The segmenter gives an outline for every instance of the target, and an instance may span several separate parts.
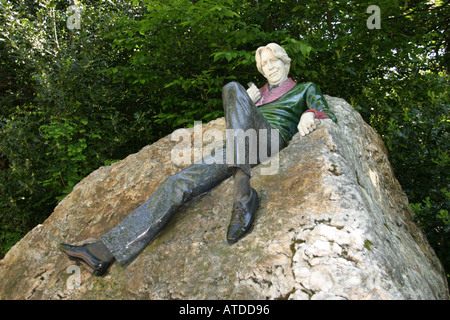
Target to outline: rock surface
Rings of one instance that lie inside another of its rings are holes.
[[[448,290],[443,268],[420,230],[413,221],[406,197],[394,175],[383,142],[352,107],[342,99],[326,97],[338,120],[338,125],[324,119],[317,130],[305,137],[295,136],[289,145],[280,152],[280,167],[277,175],[261,175],[261,165],[253,169],[252,185],[260,195],[260,207],[253,231],[242,240],[231,246],[226,243],[225,236],[230,216],[233,182],[231,178],[185,206],[158,237],[128,266],[122,267],[115,263],[105,277],[95,277],[58,252],[58,242],[75,243],[98,237],[117,224],[144,201],[167,176],[182,169],[170,161],[171,150],[177,143],[166,137],[119,162],[100,168],[81,181],[55,209],[53,214],[41,225],[37,226],[12,248],[0,263],[0,299],[448,299]],[[225,129],[223,117],[202,126],[204,130],[212,128]]]

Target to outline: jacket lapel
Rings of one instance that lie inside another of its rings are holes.
[[[269,83],[265,84],[261,89],[260,87],[261,98],[256,104],[256,106],[259,106],[267,104],[272,102],[278,99],[288,92],[298,84],[291,78],[287,78],[282,84],[275,88],[271,90],[269,90]]]

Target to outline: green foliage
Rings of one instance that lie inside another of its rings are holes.
[[[448,240],[448,235],[450,231],[450,216],[448,210],[450,202],[450,193],[444,187],[438,195],[433,195],[435,199],[432,200],[431,197],[427,197],[420,203],[410,205],[416,215],[416,220],[418,221],[425,231],[430,244],[432,245],[444,266],[448,266],[450,263],[450,258],[448,254],[450,248],[450,244]],[[435,196],[442,197],[437,199],[444,202],[437,202]]]
[[[390,96],[383,101],[391,110],[388,119],[379,130],[391,154],[391,161],[398,179],[403,189],[407,193],[411,207],[415,213],[415,219],[424,230],[430,243],[448,271],[450,264],[449,248],[450,238],[450,223],[448,215],[450,204],[450,194],[447,190],[449,183],[450,158],[448,152],[450,148],[449,130],[450,126],[448,80],[444,79],[437,75],[426,73],[417,75],[414,80],[410,82],[408,87],[399,88],[390,92]],[[375,122],[381,121],[378,117]]]
[[[75,184],[94,169],[122,158],[180,127],[192,126],[194,120],[208,121],[223,115],[220,88],[229,81],[263,85],[265,79],[256,72],[254,54],[257,47],[272,42],[283,44],[292,59],[290,76],[299,81],[316,82],[326,94],[341,97],[349,101],[384,139],[397,177],[408,196],[417,220],[448,271],[450,267],[448,251],[449,235],[448,219],[449,119],[448,68],[450,64],[448,22],[450,7],[446,1],[396,1],[200,0],[82,1],[80,29],[69,29],[67,25],[69,1],[60,0],[2,1],[0,17],[0,135],[0,251],[4,252],[31,228],[45,219],[60,199],[70,192]],[[379,5],[381,12],[381,29],[368,29],[366,22],[370,15],[366,11],[370,5]]]
[[[150,120],[144,108],[127,95],[128,88],[114,86],[112,77],[103,70],[118,63],[124,57],[113,53],[112,41],[103,39],[101,35],[114,32],[115,25],[113,19],[130,13],[131,5],[116,5],[107,1],[94,1],[85,4],[81,29],[68,30],[66,23],[69,13],[65,1],[41,1],[36,3],[2,3],[0,19],[2,23],[0,42],[2,80],[0,86],[0,186],[0,253],[5,253],[15,241],[48,216],[59,201],[72,190],[73,186],[89,173],[103,164],[109,164],[135,151],[161,135],[158,126],[149,127]]]

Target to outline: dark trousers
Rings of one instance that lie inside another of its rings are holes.
[[[223,89],[223,103],[227,128],[234,131],[240,129],[242,133],[253,129],[257,133],[263,128],[267,134],[267,138],[262,141],[258,141],[258,146],[265,142],[269,154],[260,154],[258,149],[256,160],[252,162],[250,151],[253,146],[248,138],[242,148],[236,136],[233,147],[233,161],[226,161],[226,147],[222,151],[224,163],[211,163],[204,159],[167,178],[149,198],[149,199],[128,216],[118,225],[100,238],[116,259],[122,265],[129,263],[143,250],[171,219],[182,205],[198,195],[208,191],[232,175],[236,167],[240,168],[250,176],[250,167],[271,156],[284,146],[284,142],[277,131],[273,131],[270,125],[251,100],[246,91],[240,84],[233,82],[226,85]],[[273,139],[278,141],[278,149],[271,151]]]

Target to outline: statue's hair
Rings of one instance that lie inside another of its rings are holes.
[[[275,43],[269,43],[268,45],[260,47],[256,50],[255,58],[257,66],[257,68],[260,73],[264,75],[262,68],[261,61],[261,54],[263,50],[268,49],[272,51],[275,56],[276,57],[281,60],[285,64],[287,73],[289,73],[291,59],[286,52],[284,48],[283,48],[279,45]]]

